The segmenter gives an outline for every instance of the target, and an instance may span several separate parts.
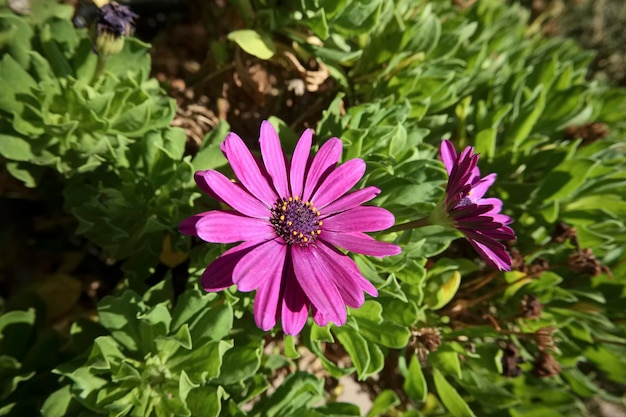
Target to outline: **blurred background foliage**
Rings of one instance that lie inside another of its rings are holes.
[[[626,255],[626,157],[626,97],[622,75],[609,64],[622,45],[614,35],[625,17],[614,2],[534,2],[522,5],[500,1],[266,0],[132,2],[138,15],[137,37],[126,38],[123,51],[105,60],[94,53],[88,29],[94,6],[39,0],[28,2],[1,0],[0,5],[0,151],[1,158],[0,207],[4,224],[0,232],[0,415],[109,416],[352,416],[559,416],[594,415],[595,400],[623,405],[626,380]],[[436,156],[441,138],[478,149],[481,171],[499,174],[492,193],[503,199],[519,239],[507,243],[514,259],[513,272],[491,272],[457,234],[433,227],[378,237],[401,244],[404,254],[383,260],[354,256],[363,274],[379,288],[379,297],[350,312],[346,326],[317,327],[311,320],[299,337],[286,337],[277,329],[265,334],[253,325],[250,294],[230,290],[206,295],[197,285],[204,267],[226,248],[188,240],[177,233],[177,223],[190,214],[217,207],[217,203],[195,190],[193,170],[214,168],[230,173],[218,146],[232,128],[255,147],[260,120],[267,118],[276,126],[287,150],[306,126],[316,129],[316,146],[334,135],[344,140],[344,159],[362,157],[369,166],[361,185],[376,185],[383,190],[374,203],[392,211],[399,222],[428,215],[442,194],[447,174]],[[357,382],[370,401],[363,411],[340,395],[346,377]]]

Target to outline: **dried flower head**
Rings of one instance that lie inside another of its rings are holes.
[[[524,360],[519,356],[519,350],[517,346],[514,342],[510,341],[506,342],[504,341],[500,341],[499,346],[503,353],[501,360],[503,371],[503,376],[510,377],[516,377],[520,375],[522,371],[518,364]]]
[[[522,300],[520,308],[520,317],[531,319],[540,317],[542,313],[542,305],[537,296],[533,294],[525,294]]]
[[[533,363],[533,368],[532,373],[536,376],[541,378],[545,378],[557,375],[561,373],[561,367],[557,360],[550,354],[544,351],[541,351]]]
[[[589,248],[584,249],[580,249],[574,252],[568,257],[567,266],[574,272],[580,274],[587,274],[593,276],[599,275],[603,270],[601,264],[594,255],[592,250]]]

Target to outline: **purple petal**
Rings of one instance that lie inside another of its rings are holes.
[[[341,266],[341,257],[347,256],[333,252],[328,253],[324,250],[327,246],[323,244],[319,244],[320,253],[325,260],[318,267],[332,280],[333,284],[337,289],[345,305],[352,308],[358,308],[364,303],[365,299],[363,292],[357,282],[350,277],[350,271]]]
[[[249,192],[270,207],[275,203],[278,197],[259,168],[255,159],[240,137],[233,133],[230,133],[222,144],[221,148],[239,181],[244,185]]]
[[[262,243],[251,241],[245,242],[226,251],[211,263],[204,272],[201,279],[201,284],[207,292],[217,292],[234,285],[232,278],[233,271],[239,260],[258,245]]]
[[[256,325],[264,331],[270,330],[276,324],[277,318],[278,307],[280,299],[281,280],[279,276],[278,279],[272,279],[264,280],[258,288],[256,294],[254,302],[254,314]]]
[[[446,188],[446,192],[451,195],[459,194],[461,190],[465,188],[469,185],[469,190],[471,190],[471,185],[468,184],[472,175],[472,171],[476,166],[478,158],[473,156],[463,159],[459,159],[459,163],[453,168]],[[464,197],[468,193],[463,190]]]
[[[489,174],[474,184],[472,184],[472,189],[469,194],[470,200],[473,202],[480,200],[485,194],[491,185],[495,182],[497,174]]]
[[[491,266],[502,271],[510,271],[511,267],[511,260],[510,256],[506,250],[489,246],[473,240],[469,239],[469,242],[474,248],[481,257]]]
[[[345,195],[324,207],[324,214],[327,216],[356,207],[376,197],[380,193],[380,189],[376,187],[371,186],[358,190],[352,193]]]
[[[342,142],[337,138],[332,138],[325,142],[315,156],[306,176],[302,200],[305,201],[310,201],[310,197],[317,187],[319,182],[338,162],[342,152]]]
[[[492,210],[492,206],[484,204],[479,205],[474,203],[463,206],[460,206],[450,210],[449,215],[459,222],[463,222],[465,220],[463,219],[479,216],[484,214]]]
[[[323,327],[327,325],[331,322],[330,321],[323,313],[315,308],[315,306],[311,307],[313,318],[314,320],[317,325]]]
[[[212,170],[202,171],[200,175],[204,177],[204,181],[208,184],[210,188],[219,199],[242,214],[252,217],[269,219],[270,215],[269,209],[259,200],[252,196],[239,186],[230,181],[227,177],[217,171]]]
[[[453,167],[454,167],[457,155],[454,147],[452,143],[447,140],[442,140],[440,147],[440,155],[449,176],[450,175]]]
[[[286,272],[286,280],[282,306],[282,327],[284,332],[289,335],[294,335],[299,334],[306,322],[308,315],[308,300],[296,278],[292,265],[288,265]]]
[[[365,172],[366,166],[364,161],[357,158],[346,162],[334,170],[326,177],[310,200],[317,208],[322,208],[342,196],[354,186],[363,176]]]
[[[388,228],[394,224],[394,216],[388,210],[375,206],[360,206],[337,214],[327,218],[323,218],[323,222],[322,231],[328,230],[340,232],[368,232],[384,230]]]
[[[317,246],[321,255],[324,260],[320,265],[331,279],[338,290],[345,304],[352,308],[359,308],[364,302],[365,298],[359,280],[361,277],[360,272],[352,270],[347,264],[343,264],[345,259],[349,259],[346,255],[334,251],[324,243]]]
[[[197,236],[197,223],[209,212],[194,215],[183,220],[179,225],[179,231],[183,234],[194,236]]]
[[[379,257],[390,256],[401,254],[401,248],[398,246],[390,243],[378,241],[371,237],[362,233],[339,233],[327,230],[323,234],[323,240],[331,244],[344,249],[350,252]]]
[[[271,240],[277,236],[269,221],[260,219],[252,218],[224,211],[211,211],[204,214],[202,218],[197,221],[196,226],[196,232],[198,237],[207,242],[216,243],[232,243],[251,240],[257,241],[264,240]]]
[[[464,232],[468,241],[485,261],[487,261],[491,266],[501,270],[510,271],[511,259],[504,245],[496,240],[468,230]]]
[[[346,320],[346,309],[341,296],[333,281],[332,277],[328,276],[325,269],[321,269],[320,266],[325,261],[321,256],[318,250],[312,247],[300,247],[292,246],[291,251],[295,275],[304,293],[315,307],[329,320],[338,325],[344,324]]]
[[[282,278],[287,250],[287,245],[280,243],[275,239],[264,243],[258,246],[245,255],[238,263],[233,272],[233,281],[241,292],[246,292],[259,288],[265,282],[269,280],[276,280],[280,282]]]
[[[207,171],[196,171],[194,174],[194,179],[199,188],[214,199],[218,201],[222,201],[221,200],[213,191],[209,185],[206,181],[204,174]]]
[[[261,125],[260,138],[259,140],[260,144],[261,154],[268,173],[279,196],[285,198],[290,195],[287,178],[287,174],[284,155],[277,132],[271,124],[267,121],[263,121]]]
[[[312,143],[312,132],[310,129],[306,129],[301,136],[294,151],[291,161],[290,174],[291,196],[297,196],[302,197],[304,182],[304,178]]]

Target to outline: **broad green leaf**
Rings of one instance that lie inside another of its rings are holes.
[[[299,415],[299,411],[312,406],[318,402],[323,398],[323,380],[313,375],[302,372],[295,372],[287,376],[283,382],[272,395],[259,401],[254,407],[253,411],[254,415],[259,415],[279,417],[285,417]]]
[[[190,391],[186,399],[186,402],[192,416],[219,417],[222,408],[221,401],[226,395],[222,387],[218,386],[204,385]]]
[[[386,389],[379,394],[374,401],[370,410],[367,415],[367,417],[375,417],[380,416],[389,411],[394,407],[400,404],[400,400],[394,392],[390,389]]]
[[[428,391],[427,384],[423,374],[421,365],[419,359],[414,355],[411,359],[406,378],[403,387],[408,396],[417,401],[425,402]]]
[[[261,365],[262,350],[261,339],[252,341],[247,344],[237,344],[224,355],[220,375],[216,382],[222,385],[234,384],[252,377],[257,373]]]
[[[228,35],[228,39],[235,42],[246,52],[260,59],[267,60],[271,58],[276,52],[276,48],[274,43],[270,36],[266,33],[248,29],[244,29],[231,32]]]
[[[556,200],[561,200],[569,197],[576,192],[587,179],[588,172],[598,163],[594,161],[583,159],[572,159],[564,162],[544,176],[542,183],[535,193],[535,201],[540,204],[544,204]]]
[[[31,146],[28,141],[22,138],[15,136],[0,134],[0,155],[4,156],[5,158],[17,161],[28,161],[32,159],[33,155],[31,148]]]
[[[189,351],[183,350],[179,350],[173,357],[169,358],[166,364],[172,372],[181,372],[185,370],[195,383],[204,383],[210,379],[217,378],[220,374],[225,352],[232,348],[232,342],[218,341],[208,342]],[[224,371],[229,371],[225,368]]]
[[[362,378],[366,369],[368,368],[370,361],[370,357],[367,342],[359,333],[359,332],[347,325],[342,327],[334,326],[333,328],[333,332],[338,340],[342,345],[350,357],[353,365],[355,367],[360,378]]]
[[[458,393],[456,389],[450,384],[439,370],[435,368],[433,371],[434,384],[438,395],[441,401],[448,411],[455,417],[476,417],[468,405]]]

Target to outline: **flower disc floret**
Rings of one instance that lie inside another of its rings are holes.
[[[321,234],[321,227],[324,223],[320,219],[321,214],[312,203],[308,201],[304,202],[297,196],[284,199],[278,199],[271,210],[272,216],[270,222],[273,226],[276,234],[282,238],[286,244],[291,245],[307,246],[315,242],[317,236]]]

